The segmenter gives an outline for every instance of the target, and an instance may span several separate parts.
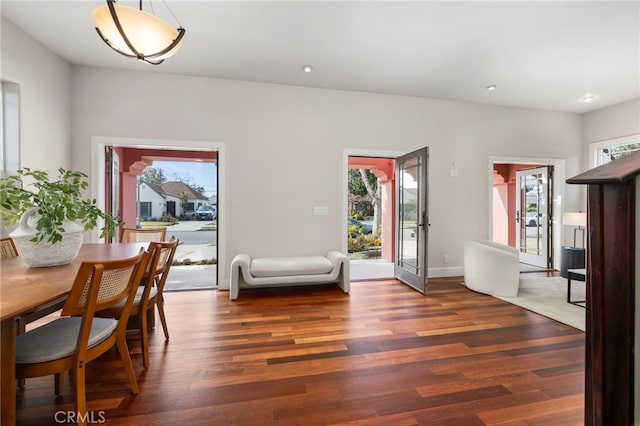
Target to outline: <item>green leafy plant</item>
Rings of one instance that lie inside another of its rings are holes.
[[[348,244],[348,253],[354,253],[359,252],[367,249],[367,247],[380,247],[382,243],[381,238],[381,229],[375,234],[364,234],[363,230],[354,225],[348,225],[348,236],[347,240]]]
[[[95,199],[87,199],[82,196],[81,191],[88,187],[88,176],[82,172],[66,170],[59,167],[57,180],[50,180],[49,175],[46,171],[35,170],[25,167],[13,175],[0,179],[0,214],[5,225],[10,225],[18,222],[25,211],[31,207],[37,208],[38,218],[36,225],[36,236],[30,241],[37,242],[44,240],[52,244],[61,241],[65,221],[81,223],[86,231],[97,228],[99,219],[103,219],[105,224],[101,229],[100,237],[114,237],[120,223],[117,217],[112,216],[102,211],[97,205]],[[24,181],[26,177],[33,181],[27,187],[34,187],[33,191],[25,188]]]

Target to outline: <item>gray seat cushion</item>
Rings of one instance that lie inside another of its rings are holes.
[[[133,304],[135,305],[139,305],[141,304],[142,296],[144,291],[144,287],[139,287],[136,293]],[[157,293],[157,287],[153,286],[150,291],[149,298],[149,299],[153,298]],[[113,306],[116,308],[120,308],[120,309],[124,308],[126,302],[126,298],[124,300]]]
[[[16,341],[16,364],[30,364],[51,361],[72,355],[75,351],[82,318],[78,317],[63,317],[37,328],[17,336]],[[93,318],[89,343],[89,347],[95,346],[110,336],[117,327],[119,321],[109,318]]]

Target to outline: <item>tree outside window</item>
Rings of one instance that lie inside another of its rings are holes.
[[[606,164],[619,158],[640,150],[640,143],[626,143],[628,144],[611,145],[613,146],[602,147],[598,149],[598,165]]]

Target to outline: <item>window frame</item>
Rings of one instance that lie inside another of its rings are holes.
[[[600,162],[601,157],[600,153],[603,149],[635,144],[640,144],[640,134],[636,134],[627,136],[611,139],[598,142],[590,143],[589,156],[589,168],[593,168],[607,163]]]
[[[8,81],[2,80],[0,90],[0,176],[5,177],[14,174],[20,167],[20,104],[21,100],[20,93],[20,86],[16,83]]]

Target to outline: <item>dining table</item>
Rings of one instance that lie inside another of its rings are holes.
[[[0,260],[0,306],[1,328],[0,354],[1,394],[0,416],[2,425],[14,425],[16,421],[16,393],[15,358],[17,327],[18,318],[69,294],[80,264],[84,261],[117,260],[136,256],[142,248],[147,249],[148,243],[91,243],[83,244],[76,258],[70,264],[48,267],[29,267],[20,256]]]

